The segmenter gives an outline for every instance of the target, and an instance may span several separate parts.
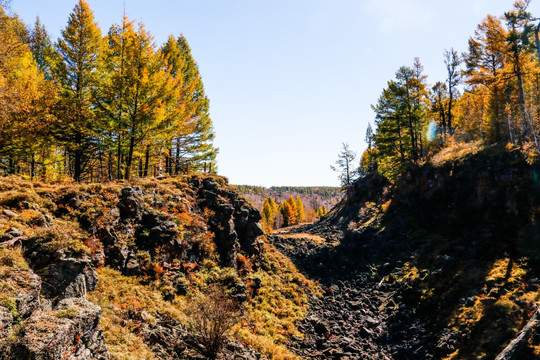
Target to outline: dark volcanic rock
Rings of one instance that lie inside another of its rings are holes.
[[[118,207],[120,211],[120,217],[123,219],[133,218],[132,219],[140,220],[142,216],[143,202],[140,197],[141,195],[141,189],[137,186],[129,187],[122,189],[120,199],[118,203]]]
[[[41,275],[44,281],[43,288],[44,294],[50,298],[54,298],[58,301],[64,298],[75,297],[86,298],[86,292],[94,290],[97,282],[97,275],[92,265],[92,259],[85,254],[76,256],[60,250],[53,253],[49,253],[41,247],[38,242],[34,242],[25,253],[33,269]]]
[[[16,296],[16,304],[18,315],[22,318],[27,318],[40,307],[40,303],[41,279],[30,270],[20,269],[13,271],[9,274],[10,278],[10,283],[15,287],[17,295]]]
[[[213,212],[209,220],[210,229],[215,235],[215,241],[221,260],[223,266],[235,267],[237,255],[238,251],[243,251],[254,258],[259,259],[263,252],[263,246],[260,237],[264,234],[260,223],[261,217],[259,211],[252,207],[246,200],[239,198],[237,194],[233,192],[222,188],[213,180],[208,178],[201,181],[197,178],[193,178],[190,183],[198,189],[199,204],[203,208],[209,209]]]

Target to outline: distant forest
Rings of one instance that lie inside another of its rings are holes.
[[[325,198],[340,197],[340,191],[339,187],[321,186],[312,187],[278,186],[273,186],[269,188],[260,186],[246,185],[233,185],[241,194],[256,194],[267,197],[271,194],[278,194],[281,198],[281,194],[294,194],[310,196],[319,196]]]
[[[158,46],[144,25],[124,17],[120,23],[112,25],[103,35],[87,2],[80,0],[75,6],[59,39],[54,43],[38,18],[33,26],[29,27],[21,21],[17,15],[10,16],[0,0],[0,168],[1,173],[52,179],[67,177],[80,181],[98,181],[166,174],[173,174],[200,169],[215,171],[217,149],[213,146],[214,132],[209,113],[209,101],[205,93],[198,67],[185,36],[169,37],[165,44]]]
[[[261,186],[243,185],[234,185],[233,187],[240,193],[244,195],[254,206],[260,210],[263,215],[263,220],[269,229],[273,229],[305,222],[311,222],[326,214],[330,209],[340,201],[342,197],[342,193],[339,187],[320,186],[312,187],[276,186],[266,188]],[[286,212],[290,210],[285,208],[287,202],[291,205],[292,211],[297,213],[292,217]],[[265,210],[265,205],[269,208]],[[302,211],[302,215],[298,214]]]

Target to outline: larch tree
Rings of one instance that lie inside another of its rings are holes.
[[[362,154],[360,160],[360,164],[359,171],[362,176],[370,172],[375,171],[377,166],[376,159],[376,149],[374,137],[374,133],[370,123],[369,122],[366,130],[365,139],[367,146],[366,150]]]
[[[101,44],[101,32],[97,24],[94,20],[94,15],[87,2],[83,0],[79,0],[69,18],[67,27],[62,31],[62,35],[56,46],[59,56],[60,62],[56,64],[55,75],[61,85],[61,94],[64,101],[59,117],[61,118],[59,135],[73,159],[72,170],[73,178],[77,181],[81,181],[85,172],[89,166],[96,148],[94,132],[95,124],[92,102],[92,94],[97,82],[98,60]]]
[[[521,119],[521,135],[520,139],[522,143],[526,141],[527,136],[530,132],[536,147],[540,153],[540,147],[531,116],[528,112],[524,87],[524,74],[525,70],[531,61],[531,53],[532,51],[530,38],[533,32],[534,25],[532,22],[532,15],[526,10],[531,0],[519,0],[515,2],[512,10],[504,14],[508,29],[507,41],[509,46],[509,59],[516,82],[518,102]]]
[[[425,83],[425,78],[422,74],[421,64],[416,58],[413,68],[402,66],[396,73],[396,79],[388,82],[388,86],[384,89],[376,105],[372,106],[376,115],[375,122],[377,126],[377,131],[374,137],[377,150],[378,167],[382,174],[392,179],[401,174],[408,165],[415,162],[424,155],[423,145],[424,129],[427,117],[427,95]]]
[[[356,158],[356,153],[350,149],[348,144],[344,143],[342,145],[342,151],[338,154],[338,158],[335,163],[336,166],[332,165],[330,166],[333,171],[339,172],[339,179],[343,188],[348,189],[351,185],[356,176],[356,170],[353,163]]]
[[[167,139],[167,108],[175,97],[175,85],[160,54],[157,50],[151,35],[141,23],[135,30],[133,22],[124,17],[122,24],[112,26],[106,38],[107,42],[101,60],[103,70],[99,88],[95,96],[99,111],[108,120],[107,135],[116,150],[116,172],[118,178],[131,179],[136,157],[142,160],[143,152],[146,152],[144,168],[148,169],[150,147],[160,148]],[[108,157],[113,157],[110,149]]]
[[[127,68],[128,90],[126,94],[127,114],[127,132],[128,148],[126,160],[126,171],[125,178],[129,180],[134,160],[135,147],[144,144],[148,145],[154,143],[159,144],[166,132],[167,124],[167,116],[166,112],[167,104],[174,100],[174,84],[170,80],[170,76],[165,70],[166,66],[157,52],[152,37],[140,23],[135,42],[128,47],[128,51],[131,62]]]
[[[203,164],[209,164],[213,169],[217,168],[215,162],[218,149],[213,146],[214,135],[213,124],[209,112],[209,101],[205,93],[204,87],[198,66],[191,53],[191,49],[185,37],[181,35],[176,39],[170,37],[164,45],[161,50],[168,62],[172,75],[176,78],[181,78],[181,91],[180,98],[184,105],[182,126],[177,128],[170,153],[175,162],[177,174],[183,161],[189,161],[191,166],[196,169],[203,167]]]
[[[453,127],[452,123],[453,117],[453,107],[455,100],[459,97],[459,93],[458,86],[461,82],[461,74],[459,70],[459,67],[461,63],[461,59],[457,52],[452,48],[449,50],[444,50],[444,61],[446,68],[447,72],[447,76],[446,81],[448,91],[447,112],[447,130],[445,127],[442,131],[446,134],[452,135],[453,131]]]
[[[30,34],[30,48],[37,66],[42,71],[46,78],[50,80],[53,79],[53,69],[54,63],[58,61],[58,55],[56,52],[44,25],[40,21],[39,17],[37,17],[33,28]]]
[[[100,60],[100,75],[99,85],[94,95],[98,111],[103,122],[103,131],[102,135],[105,139],[107,149],[108,167],[108,179],[116,178],[120,179],[124,177],[124,171],[123,167],[127,149],[126,141],[128,134],[128,106],[127,99],[134,80],[127,77],[135,75],[133,71],[129,72],[127,68],[134,65],[134,53],[132,48],[135,46],[137,34],[132,21],[124,16],[121,24],[113,24],[110,29],[105,39],[106,43],[103,49]]]
[[[302,201],[300,197],[297,197],[295,201],[296,205],[296,219],[297,223],[300,223],[305,220],[306,216],[305,215],[305,209]]]
[[[280,211],[283,217],[283,226],[285,227],[294,225],[296,222],[296,218],[295,211],[294,207],[290,204],[291,203],[287,201],[283,203],[282,203],[280,207]]]
[[[48,137],[52,120],[50,112],[55,93],[54,89],[46,80],[35,64],[28,44],[29,36],[24,24],[17,16],[9,17],[0,7],[0,95],[0,148],[0,160],[7,159],[7,165],[2,166],[10,173],[18,172],[19,166],[19,161],[27,159],[26,163],[30,163],[29,173],[32,178],[35,172],[36,161],[43,161],[51,142]]]
[[[504,72],[505,63],[508,46],[506,39],[508,35],[500,20],[492,15],[488,15],[477,28],[473,37],[469,39],[467,52],[462,55],[465,65],[465,83],[470,86],[470,92],[481,96],[485,93],[489,96],[485,122],[485,139],[490,143],[498,142],[502,139],[504,132],[506,95],[505,91],[506,83]],[[511,118],[509,117],[507,130],[509,141],[514,142],[512,129]]]
[[[431,111],[432,115],[436,118],[439,125],[442,130],[442,143],[446,142],[447,116],[447,103],[449,98],[448,93],[448,89],[446,83],[439,81],[432,86],[430,94],[431,106]]]

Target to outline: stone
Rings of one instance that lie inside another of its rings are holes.
[[[123,219],[133,219],[140,220],[142,216],[143,202],[140,197],[141,195],[141,189],[137,186],[132,187],[127,187],[121,190],[121,194],[120,199],[118,203],[118,208],[120,212],[120,217]]]
[[[41,285],[42,285],[40,277],[31,270],[25,269],[19,269],[11,272],[9,276],[10,283],[12,283],[12,286],[16,286],[17,295],[16,296],[16,304],[19,315],[23,319],[28,317],[40,307],[40,299]]]
[[[4,215],[10,218],[15,218],[19,216],[18,214],[8,209],[3,209],[2,211],[3,215]]]
[[[109,356],[99,327],[101,308],[86,300],[77,298],[69,298],[61,301],[58,305],[57,309],[50,312],[44,312],[30,318],[25,324],[21,332],[23,334],[14,347],[14,358],[40,360],[58,360],[62,359],[79,360],[87,359],[108,360]]]
[[[9,310],[4,307],[0,306],[0,339],[6,337],[13,324],[13,316],[12,314]]]

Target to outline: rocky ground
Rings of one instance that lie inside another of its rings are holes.
[[[299,327],[306,337],[292,339],[289,345],[301,358],[318,359],[425,359],[430,358],[418,343],[423,331],[420,326],[405,328],[398,317],[404,312],[396,303],[396,298],[401,298],[399,285],[391,286],[384,281],[385,277],[361,261],[339,262],[335,260],[344,256],[342,243],[343,232],[306,227],[292,229],[293,233],[282,232],[269,237],[277,248],[292,259],[307,276],[318,281],[323,290],[322,297],[311,296],[308,314]],[[355,256],[357,249],[350,254]],[[414,322],[407,318],[408,323]],[[301,232],[306,230],[312,233]]]

